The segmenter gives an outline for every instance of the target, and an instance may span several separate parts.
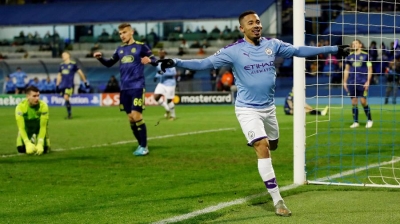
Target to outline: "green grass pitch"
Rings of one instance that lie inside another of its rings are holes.
[[[72,107],[74,119],[65,121],[66,109],[59,107],[50,107],[49,131],[53,152],[42,156],[16,155],[15,140],[17,132],[14,116],[14,108],[0,108],[0,156],[0,223],[151,223],[184,215],[214,206],[266,192],[257,170],[257,159],[253,149],[248,146],[234,114],[234,106],[176,106],[178,119],[174,121],[163,120],[163,107],[147,107],[143,115],[148,129],[150,155],[143,157],[136,157],[131,154],[136,145],[125,114],[120,112],[117,107]],[[293,214],[289,219],[275,216],[271,199],[268,195],[253,198],[246,202],[182,220],[178,223],[383,223],[395,223],[399,221],[398,202],[400,190],[396,189],[338,186],[305,185],[282,193]],[[390,111],[374,111],[375,123],[373,129],[348,130],[351,123],[351,110],[347,108],[345,113],[338,109],[332,111],[330,119],[335,122],[312,123],[315,117],[307,114],[307,135],[318,129],[318,135],[307,138],[307,166],[309,178],[319,179],[355,167],[363,166],[369,158],[368,164],[387,161],[399,146],[396,125],[385,120],[395,119]],[[279,149],[271,153],[279,187],[290,186],[293,182],[293,117],[284,115],[282,107],[277,107],[277,114],[280,127],[280,138]],[[341,178],[336,181],[364,181],[367,174],[362,170],[358,179],[351,177]],[[364,119],[364,114],[360,110],[360,119]],[[354,155],[356,159],[346,159]]]

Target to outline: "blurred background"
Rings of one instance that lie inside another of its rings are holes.
[[[134,39],[148,44],[157,58],[159,49],[166,49],[167,57],[189,59],[209,57],[221,48],[243,37],[238,28],[238,16],[245,10],[255,10],[261,18],[263,26],[263,37],[275,37],[289,43],[293,42],[292,0],[253,0],[241,1],[217,0],[170,0],[166,1],[150,0],[117,0],[0,0],[0,87],[3,93],[7,76],[16,71],[19,66],[28,76],[27,84],[35,83],[35,77],[43,84],[47,78],[54,82],[61,59],[61,53],[67,50],[85,73],[91,85],[91,89],[81,91],[95,93],[107,91],[106,86],[113,75],[119,81],[118,65],[107,69],[92,57],[93,51],[101,51],[105,57],[110,57],[120,42],[117,28],[120,23],[128,21],[135,30]],[[307,7],[306,18],[306,45],[318,46],[340,44],[343,40],[342,35],[330,35],[334,32],[329,29],[330,22],[340,19],[342,10],[351,11],[355,4],[350,0],[306,0]],[[224,74],[231,73],[230,67],[216,70],[198,71],[189,71],[178,69],[177,92],[229,91],[231,83],[224,85],[221,80]],[[328,81],[336,76],[341,77],[342,64],[328,55],[321,55],[309,59],[306,64],[308,83],[316,76]],[[277,97],[286,95],[292,88],[292,59],[276,58],[277,76]],[[147,65],[145,69],[146,83],[146,91],[152,92],[157,84],[153,80],[155,68]],[[77,75],[75,93],[79,91],[80,82]],[[381,63],[376,73],[382,73]],[[361,2],[357,7],[363,7]],[[340,77],[336,82],[341,83]]]

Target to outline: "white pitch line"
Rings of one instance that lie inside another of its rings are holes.
[[[147,140],[161,139],[168,138],[183,136],[194,135],[206,133],[217,132],[223,131],[236,130],[236,128],[222,128],[218,129],[214,129],[199,131],[188,132],[182,133],[165,135],[161,136],[149,137]],[[126,141],[122,141],[111,143],[102,144],[94,145],[86,147],[82,146],[74,147],[67,149],[60,148],[58,149],[54,149],[50,150],[53,152],[54,151],[59,152],[64,151],[77,150],[87,148],[96,148],[109,146],[114,145],[119,145],[137,142],[137,140],[128,140]],[[2,158],[14,157],[15,156],[25,155],[26,154],[19,153],[17,154],[1,155]]]
[[[214,206],[212,206],[186,214],[173,217],[156,222],[152,224],[164,224],[173,223],[189,219],[197,216],[202,215],[216,211],[230,206],[242,204],[248,201],[256,198],[261,197],[267,194],[265,191],[264,193],[253,195],[227,202],[220,203]],[[370,168],[374,168],[380,165],[385,165],[400,161],[400,156],[398,159],[380,163],[372,164],[369,166],[339,173],[333,175],[318,179],[318,181],[325,181],[345,175],[347,175],[365,170]],[[292,184],[292,185],[285,186],[279,189],[281,192],[289,190],[296,188],[301,185]]]
[[[155,224],[164,224],[177,222],[192,218],[201,215],[219,210],[230,206],[242,204],[250,200],[264,196],[268,193],[267,190],[266,192],[254,195],[253,195],[227,202],[220,203],[214,206],[207,207],[207,208],[182,215],[166,219],[156,222],[152,223]],[[292,184],[292,185],[285,186],[281,188],[280,189],[281,192],[293,189],[301,185]]]

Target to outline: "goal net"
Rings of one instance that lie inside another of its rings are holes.
[[[354,40],[359,40],[363,45],[363,49],[368,55],[373,71],[368,92],[366,97],[373,122],[372,128],[366,128],[368,110],[362,106],[359,98],[356,111],[352,105],[352,101],[343,87],[343,77],[346,64],[353,66],[357,61],[347,60],[331,55],[320,55],[314,58],[305,59],[305,75],[309,77],[304,85],[303,93],[305,97],[304,101],[320,110],[329,105],[330,110],[326,116],[305,116],[305,159],[305,182],[313,184],[348,185],[388,187],[400,187],[400,113],[396,112],[400,102],[396,101],[399,86],[400,64],[400,47],[397,40],[400,32],[400,16],[396,10],[400,10],[400,1],[392,0],[383,1],[363,0],[355,0],[325,1],[319,0],[310,5],[305,3],[305,36],[305,45],[313,45],[317,46],[346,44],[351,45]],[[358,112],[359,127],[350,128],[354,121],[353,116]]]

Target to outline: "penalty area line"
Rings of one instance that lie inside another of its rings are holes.
[[[160,136],[150,137],[147,140],[163,139],[168,138],[184,136],[201,134],[206,133],[207,133],[236,130],[236,128],[221,128],[217,129],[214,129],[198,131],[180,133],[176,134],[172,134]],[[88,148],[96,148],[110,146],[117,145],[121,145],[130,143],[137,142],[137,140],[129,140],[125,141],[120,141],[118,142],[101,144],[89,146],[82,146],[74,147],[67,149],[60,148],[58,149],[53,149],[50,151],[54,152],[58,152],[74,150],[78,150]],[[20,153],[16,154],[1,155],[2,158],[6,158],[11,157],[24,155],[26,154]]]

